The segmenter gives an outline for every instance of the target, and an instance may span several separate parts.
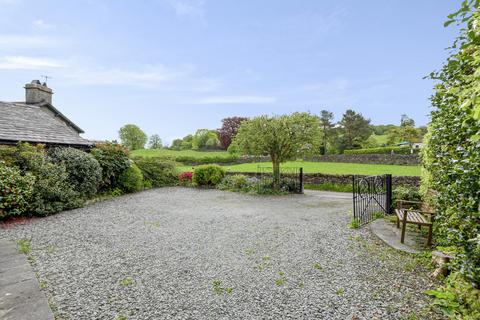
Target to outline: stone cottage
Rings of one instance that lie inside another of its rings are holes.
[[[53,91],[44,82],[43,84],[38,80],[33,80],[32,82],[25,85],[26,95],[25,102],[4,102],[0,101],[0,145],[9,145],[18,143],[20,141],[35,144],[44,144],[48,147],[59,146],[72,147],[86,149],[92,146],[92,142],[85,139],[79,135],[85,132],[53,106],[52,101]]]

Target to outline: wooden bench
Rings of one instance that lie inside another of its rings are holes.
[[[419,230],[423,226],[429,227],[427,243],[427,246],[431,246],[432,241],[433,221],[434,213],[415,209],[412,208],[412,204],[422,208],[423,203],[415,201],[411,201],[399,200],[397,203],[397,208],[395,211],[397,218],[397,228],[400,228],[400,223],[402,223],[401,243],[404,243],[406,228],[406,224],[413,224],[418,225]],[[424,214],[430,215],[430,219],[425,218]],[[408,207],[409,203],[411,205]]]

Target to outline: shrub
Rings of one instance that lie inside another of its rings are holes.
[[[77,192],[75,192],[74,188],[69,181],[69,175],[64,164],[54,164],[45,161],[40,165],[33,169],[32,173],[36,176],[34,187],[33,200],[31,204],[32,211],[39,215],[47,215],[69,209],[75,208],[81,206],[83,202]]]
[[[135,163],[131,163],[130,167],[122,172],[118,180],[119,187],[126,192],[136,192],[142,190],[143,186],[143,177],[142,172]]]
[[[206,186],[213,187],[219,184],[225,175],[225,170],[221,167],[217,165],[202,165],[195,168],[193,176],[193,183],[199,186]]]
[[[82,196],[90,197],[96,194],[98,188],[102,178],[102,169],[100,165],[93,155],[92,155],[80,150],[72,148],[55,148],[49,152],[49,157],[53,163],[60,163],[64,164],[67,170],[69,181],[77,192]]]
[[[9,167],[2,161],[0,161],[0,218],[12,215],[18,215],[28,211],[29,203],[33,194],[33,188],[35,179],[34,176],[29,173],[23,175],[19,169],[15,167]]]
[[[250,184],[249,184],[246,176],[241,174],[234,174],[236,175],[231,175],[224,177],[220,184],[219,183],[218,188],[222,190],[241,191],[245,191],[249,188]]]
[[[179,183],[180,185],[187,186],[191,185],[192,183],[193,172],[183,172],[178,175]]]
[[[395,188],[394,187],[392,194],[392,203],[395,207],[396,205],[398,200],[415,201],[420,202],[422,201],[422,197],[419,188],[415,187],[400,186]],[[410,206],[418,210],[419,206],[415,204],[408,204],[408,206]]]
[[[476,288],[469,282],[465,281],[464,277],[457,273],[453,273],[447,278],[444,286],[436,290],[430,290],[425,292],[434,297],[433,305],[441,311],[446,316],[452,319],[480,319],[480,290]]]
[[[119,177],[130,165],[130,161],[128,155],[128,150],[122,146],[115,143],[106,142],[97,144],[91,151],[91,153],[99,163],[102,169],[102,178],[101,189],[106,190],[116,189]]]
[[[393,151],[396,154],[410,154],[411,152],[411,148],[407,146],[392,146],[390,147],[381,147],[364,149],[360,149],[344,150],[344,154],[389,154]],[[416,149],[412,149],[415,151],[413,152],[417,152],[420,150]]]
[[[167,160],[160,158],[155,158],[136,158],[134,161],[135,163],[141,171],[145,180],[146,186],[157,187],[171,186],[177,184],[177,174],[176,165],[174,161]]]
[[[21,171],[24,171],[41,165],[45,160],[46,154],[44,145],[36,145],[34,146],[27,143],[20,142],[15,146],[0,146],[0,160],[4,161],[6,165],[11,166],[15,166],[19,167]]]

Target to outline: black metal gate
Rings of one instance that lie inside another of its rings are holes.
[[[376,218],[380,215],[390,214],[392,209],[392,177],[389,173],[384,175],[372,176],[353,176],[353,210],[354,218],[362,225],[368,223]]]

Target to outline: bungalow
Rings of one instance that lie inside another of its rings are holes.
[[[36,144],[44,144],[48,147],[55,146],[66,146],[85,149],[92,146],[92,142],[85,139],[79,135],[85,132],[52,105],[52,99],[53,91],[44,82],[43,84],[38,80],[33,80],[32,82],[25,85],[26,95],[25,102],[4,102],[0,101],[0,145],[8,145],[15,144],[21,141]]]

